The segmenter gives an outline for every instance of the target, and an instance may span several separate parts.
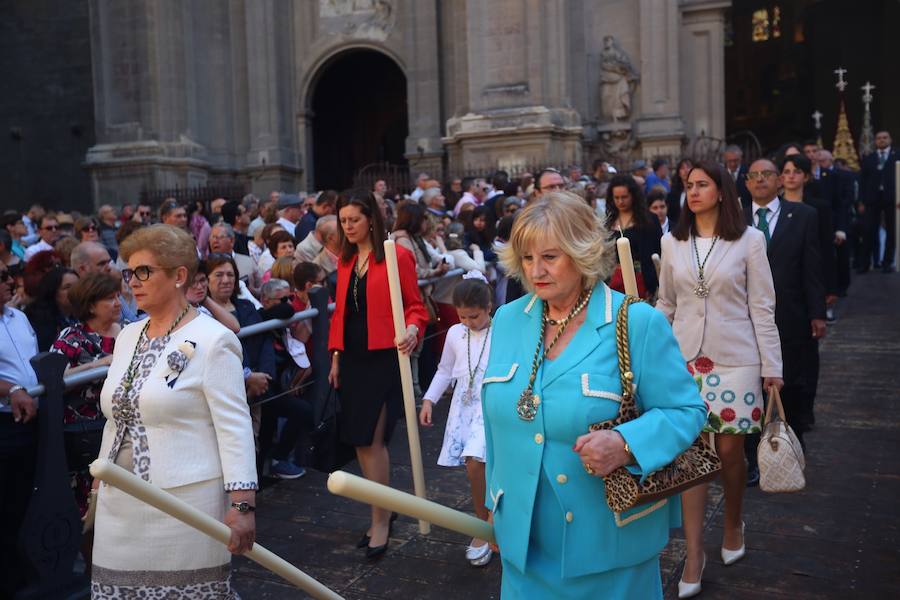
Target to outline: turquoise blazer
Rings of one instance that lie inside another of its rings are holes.
[[[524,573],[533,518],[557,519],[565,540],[560,561],[563,579],[639,564],[660,553],[668,541],[669,527],[680,525],[680,503],[677,496],[616,515],[607,506],[602,478],[586,474],[578,455],[572,449],[577,437],[588,432],[590,424],[615,418],[622,392],[616,359],[615,318],[624,296],[599,282],[588,305],[586,319],[560,356],[540,367],[534,389],[539,401],[536,419],[526,422],[516,414],[516,402],[527,385],[540,329],[543,302],[533,294],[501,307],[494,318],[490,356],[483,382],[482,398],[487,447],[486,456],[487,507],[493,511],[495,533],[502,556]],[[636,474],[649,474],[669,463],[698,437],[708,414],[665,316],[646,303],[629,306],[628,330],[636,394],[641,416],[616,428],[629,445],[638,464],[629,468]],[[560,504],[552,515],[534,515],[536,491],[541,474],[549,481]]]

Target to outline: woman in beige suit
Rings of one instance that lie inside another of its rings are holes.
[[[763,408],[763,389],[782,386],[782,361],[779,338],[774,319],[775,293],[766,250],[766,240],[760,231],[747,227],[732,178],[716,163],[700,163],[692,168],[687,179],[685,208],[675,230],[663,237],[658,307],[671,323],[682,353],[710,412],[704,431],[712,435],[722,464],[721,476],[725,494],[724,537],[720,552],[725,565],[733,564],[745,554],[741,504],[746,478],[744,435],[760,431]],[[707,486],[702,484],[682,494],[684,528],[688,551],[685,567],[679,587],[680,599],[698,595],[705,561],[702,536]]]

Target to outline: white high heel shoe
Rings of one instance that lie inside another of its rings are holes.
[[[724,565],[727,566],[733,564],[745,556],[746,551],[744,531],[745,529],[745,525],[742,521],[741,533],[742,531],[742,545],[737,550],[731,550],[721,547],[721,557]]]
[[[466,550],[466,557],[471,565],[479,567],[487,565],[490,561],[492,556],[492,550],[489,543],[485,542],[483,546],[475,546],[469,545]]]
[[[706,560],[706,556],[704,552],[702,567],[701,567],[700,576],[696,582],[689,583],[683,580],[683,573],[678,585],[678,598],[681,599],[690,598],[698,595],[701,591],[701,586],[703,571],[705,568]]]

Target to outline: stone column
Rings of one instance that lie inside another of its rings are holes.
[[[687,136],[691,138],[702,135],[725,140],[725,85],[724,44],[725,10],[731,6],[731,0],[683,0],[681,4],[682,23],[681,36],[682,75],[681,88],[682,112],[684,116]]]
[[[680,107],[679,80],[683,72],[680,68],[679,55],[679,35],[680,19],[678,3],[670,0],[639,0],[640,59],[641,63],[640,116],[635,122],[636,136],[642,147],[644,157],[680,155],[684,128]]]
[[[445,142],[450,153],[450,169],[455,173],[476,169],[483,170],[549,163],[559,164],[581,161],[581,117],[571,106],[569,95],[570,80],[567,65],[567,35],[566,3],[562,0],[501,0],[486,2],[471,0],[466,3],[466,21],[467,69],[454,75],[468,80],[468,113],[448,119]]]
[[[407,76],[409,133],[406,142],[405,153],[413,179],[420,172],[428,172],[432,177],[442,180],[444,176],[442,168],[443,149],[441,141],[441,127],[438,32],[437,0],[422,0],[409,3],[405,38],[408,60]]]
[[[96,145],[88,150],[84,163],[91,176],[93,203],[135,202],[143,189],[205,184],[209,170],[205,147],[192,136],[191,123],[193,87],[189,86],[190,68],[186,56],[184,28],[191,24],[189,7],[176,0],[147,3],[134,0],[115,2],[92,0],[90,5],[92,62],[95,66],[94,79]]]
[[[244,4],[246,26],[249,127],[249,149],[246,155],[244,171],[251,175],[254,194],[265,194],[272,190],[297,191],[302,171],[296,146],[292,102],[294,77],[291,58],[292,17],[285,9],[293,5],[275,0],[255,0]]]

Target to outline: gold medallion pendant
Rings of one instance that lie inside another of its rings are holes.
[[[709,293],[709,289],[704,280],[701,278],[698,283],[693,290],[696,296],[700,298],[704,298],[708,297]]]
[[[526,389],[520,396],[516,409],[518,416],[522,419],[528,421],[533,421],[537,413],[537,408],[534,395],[530,389]]]

